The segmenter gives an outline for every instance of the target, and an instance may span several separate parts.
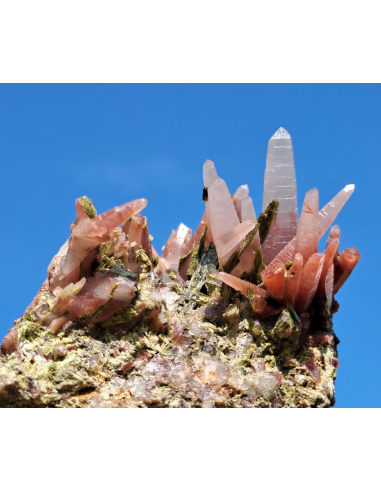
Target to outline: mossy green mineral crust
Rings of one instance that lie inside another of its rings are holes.
[[[46,282],[29,309],[15,324],[2,347],[0,358],[0,406],[7,407],[329,407],[334,404],[334,381],[337,369],[337,340],[332,329],[332,318],[323,301],[315,300],[309,312],[300,320],[291,306],[262,321],[253,312],[249,299],[236,292],[231,292],[228,302],[215,294],[221,287],[213,270],[202,269],[198,268],[199,285],[192,289],[174,282],[165,285],[152,273],[141,274],[134,299],[131,304],[103,322],[94,325],[88,317],[85,323],[79,320],[58,333],[50,333],[40,320],[51,309],[53,297],[48,291]],[[308,336],[303,329],[307,320],[309,325]]]

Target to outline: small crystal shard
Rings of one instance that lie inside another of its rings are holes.
[[[269,264],[290,241],[292,240],[296,233],[298,217],[297,202],[296,183],[293,148],[291,137],[287,131],[281,127],[273,136],[269,141],[267,155],[264,185],[263,204],[263,212],[271,201],[276,200],[279,202],[279,208],[275,219],[271,225],[267,237],[262,246],[264,260],[265,264]]]

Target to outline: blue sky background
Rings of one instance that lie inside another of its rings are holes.
[[[341,306],[334,319],[334,328],[340,340],[339,351],[340,366],[336,386],[337,407],[381,407],[381,382],[380,361],[381,331],[377,306],[380,299],[378,249],[380,238],[379,214],[381,85],[186,85],[27,85],[0,85],[1,239],[0,245],[2,262],[0,339],[29,304],[46,277],[46,269],[51,259],[68,237],[71,223],[75,218],[75,199],[83,195],[92,198],[99,213],[136,198],[147,198],[149,203],[143,214],[147,215],[155,247],[159,251],[173,228],[181,222],[194,229],[200,221],[203,212],[202,189],[202,164],[207,159],[214,160],[219,174],[227,183],[232,193],[241,184],[248,184],[257,214],[261,211],[266,152],[269,138],[281,125],[288,130],[293,139],[300,211],[305,192],[317,186],[322,206],[347,184],[355,183],[356,190],[336,221],[342,231],[340,249],[355,246],[360,250],[362,257],[351,277],[336,297]]]

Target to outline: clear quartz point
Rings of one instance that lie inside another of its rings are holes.
[[[264,212],[271,201],[275,200],[279,201],[279,209],[276,218],[273,222],[267,237],[262,246],[263,256],[265,264],[269,264],[277,255],[293,238],[296,234],[298,217],[295,168],[294,163],[294,156],[291,135],[282,127],[269,139],[264,184],[263,207]]]

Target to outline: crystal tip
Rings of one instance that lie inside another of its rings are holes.
[[[280,127],[274,134],[271,138],[272,139],[291,139],[291,137],[289,133],[282,127]]]

